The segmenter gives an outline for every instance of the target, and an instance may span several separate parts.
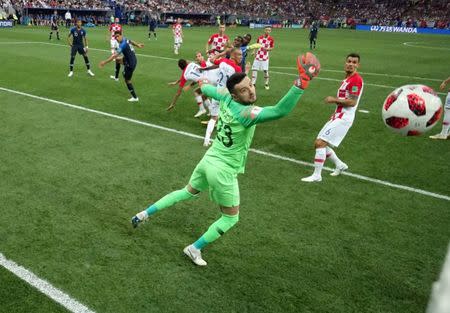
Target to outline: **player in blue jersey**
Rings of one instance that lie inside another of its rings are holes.
[[[51,30],[49,36],[49,40],[53,39],[52,38],[53,31],[56,31],[57,39],[60,40],[59,34],[58,21],[59,18],[58,17],[57,11],[55,9],[53,16],[52,14],[50,22],[51,26]]]
[[[77,20],[76,26],[71,29],[68,36],[68,43],[71,47],[70,70],[68,77],[73,77],[73,67],[76,54],[78,53],[83,56],[87,69],[88,74],[91,76],[96,76],[90,69],[90,65],[89,60],[87,55],[88,49],[88,42],[86,36],[86,31],[82,28],[82,24],[81,20]],[[72,36],[72,41],[71,39]]]
[[[133,102],[140,101],[136,94],[131,80],[133,73],[136,68],[137,64],[137,59],[133,47],[143,48],[145,44],[135,42],[124,37],[121,32],[116,32],[115,37],[119,44],[119,46],[114,54],[111,55],[108,59],[103,61],[99,65],[101,69],[108,63],[112,61],[117,59],[121,55],[123,55],[122,61],[124,65],[124,70],[123,74],[127,87],[130,92],[132,96],[128,101]]]

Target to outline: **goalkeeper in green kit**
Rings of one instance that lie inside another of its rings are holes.
[[[240,199],[237,175],[244,172],[247,156],[253,137],[256,124],[279,119],[291,112],[297,104],[312,78],[318,75],[320,68],[320,63],[312,53],[307,54],[297,58],[299,76],[285,96],[274,106],[262,107],[255,106],[256,96],[255,88],[245,73],[236,73],[229,77],[226,85],[227,90],[203,84],[201,90],[204,95],[220,101],[220,108],[216,139],[196,167],[186,187],[168,194],[132,218],[131,223],[136,227],[157,212],[184,200],[188,200],[197,197],[199,193],[209,189],[210,198],[220,207],[221,215],[198,240],[184,248],[184,252],[196,265],[203,266],[207,265],[200,254],[203,248],[217,239],[235,225],[239,219],[239,209]]]

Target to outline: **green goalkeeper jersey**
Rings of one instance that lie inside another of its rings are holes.
[[[225,165],[238,173],[244,173],[248,153],[254,134],[256,124],[278,119],[288,114],[295,107],[304,91],[294,86],[293,86],[281,100],[274,106],[260,107],[252,105],[244,105],[234,101],[226,89],[222,88],[217,88],[210,85],[203,85],[201,88],[203,94],[220,102],[220,108],[217,125],[217,135],[212,145],[204,156],[212,163],[218,166]]]

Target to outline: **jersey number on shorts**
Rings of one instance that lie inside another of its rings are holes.
[[[224,146],[228,148],[232,146],[233,145],[232,134],[232,130],[230,126],[225,124],[224,126],[223,123],[221,119],[220,118],[218,122],[217,137],[218,139]],[[221,136],[222,128],[224,133],[225,136]]]

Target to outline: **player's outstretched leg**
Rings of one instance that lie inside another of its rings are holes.
[[[194,90],[195,98],[195,99],[198,105],[198,112],[193,116],[197,118],[206,113],[206,110],[204,106],[204,102],[202,96],[202,95],[195,91]]]
[[[449,137],[450,121],[450,108],[446,108],[448,107],[444,108],[444,115],[442,129],[440,133],[435,135],[430,136],[429,138],[434,139],[439,139],[444,140],[448,138]]]
[[[94,76],[96,75],[90,70],[90,63],[88,58],[87,55],[83,55],[83,56],[87,70],[88,74],[93,77]]]
[[[68,77],[72,77],[73,75],[73,69],[75,57],[73,54],[70,59],[69,68],[69,72]]]
[[[139,101],[139,99],[136,94],[134,90],[134,87],[131,81],[126,81],[126,84],[129,91],[132,96],[132,98],[129,98],[128,101],[131,102],[135,102]]]
[[[110,78],[116,80],[114,81],[119,81],[119,75],[121,64],[118,62],[116,62],[115,67],[115,74],[113,77],[111,74]]]
[[[146,210],[140,212],[132,217],[131,221],[132,225],[136,228],[140,223],[148,219],[148,217],[163,209],[173,205],[181,201],[187,200],[191,199],[195,197],[195,195],[188,191],[187,187],[183,188],[183,189],[171,192],[153,204],[149,206]]]
[[[341,174],[344,171],[348,169],[348,165],[341,161],[337,156],[333,149],[327,146],[326,149],[326,158],[331,160],[335,165],[335,170],[329,175],[333,176],[337,176]]]
[[[52,33],[52,30],[49,34],[49,40],[53,39],[52,38],[53,31]]]
[[[270,89],[269,82],[269,74],[268,70],[265,70],[264,73],[265,85],[265,89],[268,90]]]
[[[213,242],[222,236],[226,232],[234,226],[239,220],[239,213],[234,215],[222,214],[222,216],[210,226],[206,232],[196,241],[192,244],[184,248],[183,252],[197,265],[202,266],[206,266],[207,262],[203,260],[201,254],[201,250],[209,244]]]
[[[320,145],[317,144],[318,139],[317,141],[316,139],[316,150],[315,154],[314,163],[314,173],[310,176],[301,179],[302,181],[307,182],[320,182],[322,179],[321,174],[325,160],[326,160],[326,146]]]
[[[257,76],[257,72],[256,70],[252,70],[252,84],[254,85],[256,84]]]
[[[60,40],[59,31],[56,32],[57,36],[57,40]]]

